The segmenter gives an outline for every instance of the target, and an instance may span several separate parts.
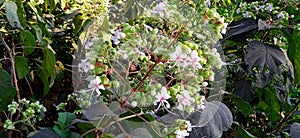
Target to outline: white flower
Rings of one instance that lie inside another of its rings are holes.
[[[198,52],[195,50],[194,49],[191,53],[190,61],[192,66],[197,67],[195,68],[201,69],[202,67],[199,62],[201,59],[198,55]]]
[[[144,23],[144,27],[148,30],[152,31],[153,29],[153,28],[145,24]]]
[[[282,12],[281,12],[276,16],[279,18],[285,18],[285,14]]]
[[[222,17],[220,20],[221,23],[222,21],[223,28],[222,26],[221,32],[222,34],[226,34],[226,29],[228,25],[228,23],[225,23],[225,17]]]
[[[155,97],[157,99],[154,101],[154,105],[157,105],[158,102],[159,104],[156,110],[154,111],[157,111],[160,107],[162,104],[164,108],[170,108],[170,105],[167,100],[172,97],[167,93],[167,91],[166,87],[163,86],[160,93],[157,93]]]
[[[160,2],[155,8],[155,10],[150,10],[150,13],[155,14],[159,14],[160,17],[164,17],[166,15],[165,10],[166,4],[164,2]]]
[[[187,90],[184,90],[180,93],[182,93],[181,95],[179,94],[176,95],[176,97],[178,101],[179,105],[176,107],[180,110],[183,110],[184,106],[192,106],[192,105],[195,101],[195,99],[190,96]]]
[[[265,5],[261,5],[258,7],[260,8],[258,9],[263,11],[265,7]]]
[[[118,40],[126,37],[126,34],[122,32],[121,32],[120,28],[119,30],[117,30],[114,32],[112,37],[111,38],[116,46],[117,45],[121,42]]]
[[[186,130],[188,131],[192,131],[192,126],[190,122],[191,121],[186,120],[185,122],[186,126]]]
[[[211,4],[210,0],[206,0],[205,4],[206,2],[206,7],[210,7],[211,5]]]
[[[184,137],[189,136],[189,132],[188,134],[187,130],[177,130],[173,133],[176,134],[176,138],[186,138]]]
[[[180,65],[181,66],[186,67],[188,64],[188,58],[186,54],[184,53],[183,52],[180,46],[177,46],[175,50],[175,52],[169,54],[170,56],[170,61],[174,61]]]
[[[246,18],[250,18],[251,17],[249,12],[245,12],[244,14],[243,12],[243,17]]]
[[[86,74],[88,71],[89,70],[90,70],[94,69],[94,65],[90,64],[90,62],[86,61],[89,59],[83,59],[82,58],[81,63],[78,64],[79,70],[83,70]]]
[[[202,82],[202,86],[205,87],[208,85],[208,82]]]
[[[87,42],[85,45],[85,50],[87,50],[91,48],[93,44],[93,42]]]
[[[239,7],[236,11],[236,13],[240,13],[240,9]]]
[[[273,9],[273,5],[268,3],[267,6],[266,10],[267,9],[270,13]]]
[[[90,84],[88,86],[89,89],[93,91],[92,92],[96,91],[97,92],[97,96],[100,96],[101,93],[99,89],[105,90],[104,86],[99,84],[101,83],[101,80],[99,76],[98,76],[96,76],[96,78],[90,81]]]
[[[200,101],[200,105],[197,106],[196,108],[200,109],[198,108],[202,109],[205,109],[206,108],[205,103],[205,96],[202,96]]]
[[[128,58],[128,56],[125,50],[119,50],[118,53],[124,56],[121,58],[126,59]]]

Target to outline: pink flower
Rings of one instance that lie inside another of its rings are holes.
[[[160,17],[162,17],[166,16],[165,11],[166,4],[164,2],[160,2],[155,8],[155,10],[150,10],[150,13],[155,14],[159,14]]]
[[[100,96],[101,93],[99,89],[105,90],[104,86],[99,84],[101,83],[101,80],[99,76],[98,76],[96,76],[96,78],[90,81],[90,84],[88,86],[89,89],[93,91],[92,92],[96,91],[97,92],[97,96]]]
[[[179,105],[176,107],[180,110],[184,110],[182,109],[186,106],[192,106],[192,105],[195,101],[195,99],[190,96],[188,92],[189,91],[184,90],[180,93],[182,93],[182,95],[177,94],[176,98],[177,98]]]
[[[156,100],[154,101],[154,105],[158,105],[156,104],[159,103],[158,107],[154,110],[157,111],[160,107],[162,104],[164,108],[170,108],[170,105],[167,100],[172,97],[167,93],[167,91],[166,87],[162,87],[161,92],[156,94]]]
[[[89,70],[90,70],[94,69],[94,65],[90,64],[90,62],[86,61],[89,59],[83,59],[82,58],[81,63],[78,64],[79,70],[83,70],[86,74],[88,71]]]
[[[199,69],[203,68],[202,67],[199,62],[201,59],[198,55],[198,52],[195,50],[194,49],[191,53],[190,62],[191,62],[191,66],[193,66]]]
[[[180,46],[177,46],[175,50],[175,52],[171,53],[170,54],[170,61],[174,61],[181,66],[186,67],[188,64],[188,56],[184,53],[183,52]]]
[[[122,32],[121,32],[120,28],[119,30],[116,30],[111,38],[116,46],[117,45],[121,42],[118,40],[126,37],[126,34]]]
[[[176,138],[186,138],[184,137],[189,136],[189,132],[188,134],[187,130],[177,130],[173,133],[176,134]]]

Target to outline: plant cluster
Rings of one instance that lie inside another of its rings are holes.
[[[299,13],[300,3],[296,0],[266,0],[262,1],[248,0],[128,0],[21,0],[0,0],[0,90],[0,136],[9,137],[26,137],[37,138],[46,136],[55,138],[82,137],[90,138],[95,137],[111,138],[116,137],[165,137],[170,138],[201,137],[299,137],[300,121],[299,111],[300,101],[299,87],[300,77],[300,30]]]

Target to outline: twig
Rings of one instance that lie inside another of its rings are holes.
[[[0,34],[0,38],[3,44],[7,50],[8,53],[11,61],[12,66],[11,73],[13,77],[13,82],[11,83],[14,83],[17,95],[18,102],[20,102],[20,95],[17,80],[18,82],[16,74],[15,67],[14,62],[15,64],[14,59],[14,57],[12,55],[12,51],[7,44],[2,36],[1,32]]]
[[[31,93],[31,95],[33,95],[33,91],[31,86],[26,76],[25,79],[27,83]]]
[[[275,133],[279,131],[279,129],[281,129],[286,123],[292,114],[299,108],[300,104],[300,98],[299,98],[297,103],[296,104],[293,108],[283,120],[279,123],[278,127],[276,127],[273,131],[273,133]]]

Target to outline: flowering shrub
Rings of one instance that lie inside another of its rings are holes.
[[[110,33],[105,33],[99,38],[95,37],[85,43],[84,49],[77,69],[80,80],[75,82],[83,82],[79,86],[76,95],[80,106],[84,109],[99,102],[107,106],[110,110],[115,111],[111,106],[117,106],[121,111],[112,115],[107,115],[101,114],[98,124],[105,130],[115,123],[103,121],[104,116],[118,117],[120,121],[129,116],[123,115],[127,113],[133,114],[133,117],[139,118],[147,122],[159,125],[154,119],[167,114],[172,114],[177,115],[179,120],[185,120],[188,114],[192,113],[196,110],[205,110],[205,96],[209,87],[208,82],[214,81],[214,74],[213,69],[220,69],[224,64],[219,54],[216,49],[212,47],[226,30],[224,31],[227,25],[214,9],[209,9],[201,2],[203,9],[196,9],[186,3],[173,0],[175,1],[161,2],[153,5],[157,6],[141,5],[144,9],[143,13],[139,16],[127,22],[113,23],[108,26],[112,26]],[[169,128],[165,126],[163,133],[158,131],[156,135],[162,136],[171,132],[179,137],[187,136],[192,126],[187,119],[184,123],[172,124]],[[149,120],[145,120],[140,115],[147,115]],[[99,114],[87,119],[94,120]],[[185,117],[180,117],[180,114],[186,114]],[[182,125],[187,127],[181,128]]]
[[[34,124],[38,121],[41,121],[45,111],[46,113],[46,109],[41,103],[40,105],[39,101],[35,102],[31,102],[25,98],[20,101],[20,104],[14,101],[12,103],[8,105],[8,111],[13,115],[17,113],[18,112],[22,113],[20,119],[21,117],[21,119],[15,122],[9,119],[6,120],[4,124],[4,129],[8,130],[9,129],[16,129],[15,126],[15,125],[19,124],[23,125],[24,124],[29,126],[35,130]]]

